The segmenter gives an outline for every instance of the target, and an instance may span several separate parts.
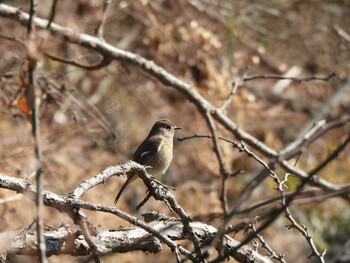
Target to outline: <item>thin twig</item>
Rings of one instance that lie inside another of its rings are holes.
[[[350,136],[349,136],[341,143],[328,155],[326,159],[319,164],[318,165],[318,166],[312,169],[309,173],[310,174],[316,174],[321,170],[326,167],[327,164],[339,156],[339,155],[345,148],[350,141]]]
[[[309,244],[310,248],[311,246],[312,253],[310,256],[310,257],[315,256],[318,260],[319,262],[324,263],[325,263],[324,256],[326,252],[326,249],[323,253],[319,253],[314,242],[309,233],[308,230],[305,225],[300,226],[292,216],[290,212],[288,207],[286,205],[285,210],[285,216],[291,223],[292,224],[288,226],[288,230],[289,229],[293,228],[299,231],[305,238]]]
[[[19,44],[23,46],[25,46],[25,43],[16,37],[5,36],[5,35],[0,34],[0,38],[7,40],[12,41]]]
[[[224,111],[232,101],[233,98],[238,88],[241,84],[243,79],[245,78],[248,71],[248,69],[246,69],[241,77],[235,80],[232,84],[232,88],[230,93],[222,105],[220,109],[222,111]]]
[[[223,156],[221,152],[218,140],[219,138],[217,135],[215,124],[210,114],[208,112],[205,116],[211,133],[212,134],[210,138],[212,139],[214,147],[214,151],[218,160],[220,169],[220,172],[222,176],[222,181],[220,195],[220,199],[221,205],[224,215],[228,214],[227,213],[227,205],[226,182],[229,175],[229,173],[227,170]]]
[[[82,68],[89,71],[98,70],[107,66],[113,61],[106,56],[103,56],[100,62],[94,65],[84,65],[77,62],[76,61],[63,58],[50,54],[49,54],[45,52],[44,55],[55,61],[56,61],[67,64],[72,65],[77,67]]]
[[[255,223],[252,222],[251,224],[251,228],[256,236],[259,240],[263,247],[271,254],[267,255],[274,259],[278,261],[279,262],[286,263],[286,261],[284,260],[284,256],[285,258],[286,254],[277,254],[268,244],[261,235],[259,235],[256,231]]]
[[[43,231],[43,209],[42,186],[42,154],[40,144],[40,133],[39,110],[39,105],[40,101],[38,87],[35,80],[35,71],[37,60],[35,37],[34,27],[35,28],[34,20],[38,3],[34,0],[30,0],[30,14],[27,25],[27,51],[28,61],[27,65],[28,75],[28,85],[25,90],[27,103],[29,103],[32,128],[32,132],[35,144],[36,170],[36,205],[37,213],[36,217],[38,252],[39,262],[43,263],[47,262],[45,242]]]
[[[300,189],[299,193],[295,193],[294,196],[290,197],[288,201],[288,206],[286,203],[286,198],[282,198],[282,204],[285,209],[285,217],[290,221],[291,225],[287,226],[289,230],[290,229],[293,228],[300,232],[305,238],[307,241],[310,247],[312,252],[311,256],[315,256],[321,263],[325,263],[324,258],[326,252],[325,250],[322,254],[318,252],[313,240],[309,233],[307,229],[304,225],[301,227],[294,218],[290,212],[289,208],[289,204],[293,201],[292,200],[298,196],[302,189],[300,186],[296,192]],[[285,180],[287,180],[289,174],[285,174]]]
[[[273,74],[265,74],[249,76],[245,76],[243,79],[243,82],[250,81],[258,79],[273,79],[290,80],[295,81],[299,83],[308,81],[319,80],[324,81],[328,81],[332,78],[336,76],[336,74],[334,71],[327,76],[323,77],[312,76],[304,78],[299,78],[282,76]]]
[[[33,19],[34,21],[36,11],[37,3],[35,0],[30,0],[30,6],[29,17],[27,25],[27,34],[28,36],[32,33],[33,29]]]
[[[58,0],[53,0],[52,5],[50,11],[50,13],[47,26],[46,28],[49,29],[51,25],[51,24],[53,21],[56,13],[56,9]]]
[[[110,2],[110,0],[104,0],[103,4],[102,15],[97,27],[96,26],[95,32],[95,36],[96,34],[99,38],[103,39],[103,36],[104,26],[106,22],[107,18],[107,13]]]
[[[333,112],[333,111],[344,102],[345,103],[347,97],[349,96],[350,92],[350,77],[347,77],[347,78],[340,82],[337,86],[335,91],[329,96],[327,96],[327,99],[316,109],[312,115],[312,118],[309,120],[304,124],[302,129],[300,129],[298,137],[302,136],[310,130],[314,125],[314,123],[316,123],[323,119],[328,119],[330,115],[331,117]]]
[[[335,30],[338,34],[340,36],[347,41],[350,42],[350,34],[348,33],[339,26],[339,25],[336,24],[333,26]]]

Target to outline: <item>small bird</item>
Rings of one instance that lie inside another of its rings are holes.
[[[153,126],[151,130],[145,140],[139,146],[134,154],[133,160],[138,163],[142,165],[148,166],[151,168],[147,168],[147,172],[153,176],[158,177],[165,173],[170,165],[173,157],[173,139],[175,131],[181,128],[174,125],[170,120],[163,119],[156,122]],[[128,176],[126,181],[118,193],[114,201],[116,205],[121,195],[127,186],[137,178],[137,174],[133,173]]]

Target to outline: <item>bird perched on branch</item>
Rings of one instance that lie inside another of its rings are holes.
[[[173,157],[173,141],[174,135],[176,130],[181,129],[180,127],[176,127],[171,121],[164,119],[156,122],[153,126],[151,130],[146,138],[140,145],[135,152],[133,160],[142,165],[149,166],[146,171],[153,176],[158,177],[165,173],[170,165]],[[137,174],[133,173],[128,175],[128,177],[126,181],[118,193],[114,201],[116,205],[121,195],[127,186],[137,178]]]

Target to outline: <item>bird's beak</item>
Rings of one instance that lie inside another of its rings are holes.
[[[176,127],[173,129],[178,130],[182,129],[182,127]]]

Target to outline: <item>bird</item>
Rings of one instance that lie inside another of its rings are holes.
[[[173,140],[175,131],[181,129],[181,127],[178,127],[170,121],[166,119],[162,119],[155,122],[148,135],[142,143],[138,147],[134,154],[133,160],[139,164],[147,166],[146,170],[154,177],[159,177],[165,173],[168,169],[173,158]],[[130,183],[137,179],[137,173],[131,173],[119,191],[115,198],[114,203],[116,205],[125,189]]]

